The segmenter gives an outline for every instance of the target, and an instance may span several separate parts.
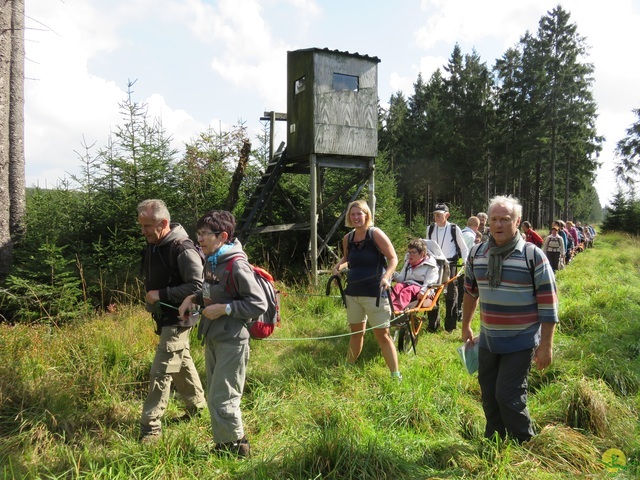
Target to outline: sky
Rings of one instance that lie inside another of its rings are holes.
[[[254,144],[261,128],[260,118],[267,111],[286,112],[287,52],[300,49],[323,48],[378,57],[378,92],[381,105],[387,105],[392,94],[402,91],[409,98],[419,73],[427,80],[434,71],[445,66],[457,42],[464,54],[477,53],[490,69],[510,47],[515,47],[526,32],[536,33],[540,19],[559,4],[566,9],[590,48],[587,60],[595,66],[593,93],[598,106],[597,132],[605,137],[595,184],[602,205],[609,203],[616,190],[613,172],[615,146],[636,119],[632,109],[640,107],[640,65],[634,52],[640,44],[640,0],[486,0],[94,0],[25,0],[25,147],[27,186],[54,187],[82,170],[82,157],[107,145],[111,133],[123,122],[119,107],[127,98],[127,84],[133,81],[132,101],[146,105],[150,119],[158,119],[178,150],[207,129],[225,130],[243,121]],[[275,145],[286,140],[286,128],[278,124]]]

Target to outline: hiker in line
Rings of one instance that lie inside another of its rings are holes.
[[[366,322],[370,323],[392,377],[401,378],[398,366],[397,353],[390,332],[391,309],[387,296],[392,276],[397,266],[398,261],[393,245],[387,236],[381,229],[373,227],[372,214],[365,200],[356,200],[348,205],[345,220],[345,226],[355,229],[343,237],[342,244],[343,256],[331,272],[336,276],[344,268],[348,267],[346,293],[347,318],[351,332],[346,363],[353,364],[362,352]]]
[[[412,302],[418,300],[422,300],[425,295],[428,296],[421,305],[424,309],[430,306],[435,295],[435,291],[431,286],[437,283],[439,279],[439,272],[437,263],[435,258],[429,254],[426,243],[423,239],[414,239],[409,242],[407,252],[407,257],[401,270],[393,274],[392,281],[397,282],[391,290],[391,299],[394,312],[401,312]]]
[[[472,216],[468,218],[466,226],[461,231],[463,237],[469,251],[475,243],[480,243],[482,238],[482,234],[479,229],[480,225],[480,219],[476,216]],[[458,302],[458,312],[457,317],[460,322],[462,316],[462,304],[464,296],[464,282],[462,277],[457,280],[458,288],[457,294]]]
[[[193,310],[201,307],[198,335],[204,338],[207,387],[207,402],[210,412],[214,446],[212,451],[245,457],[250,455],[250,445],[245,433],[240,407],[244,387],[249,356],[249,333],[245,322],[259,316],[267,310],[267,299],[257,280],[238,239],[234,237],[236,223],[233,215],[229,211],[211,210],[197,221],[197,237],[203,252],[206,256],[204,285],[201,290],[186,298],[180,307],[180,315],[186,319]],[[231,268],[226,268],[231,260]]]
[[[554,224],[549,235],[545,239],[543,243],[542,249],[547,257],[554,272],[560,269],[564,269],[565,261],[566,248],[563,239],[559,234],[559,228]]]
[[[490,233],[489,225],[487,226],[488,217],[487,213],[483,212],[476,213],[476,215],[480,222],[478,230],[481,234],[481,238],[479,243],[483,243],[488,241]]]
[[[535,244],[537,247],[541,248],[543,244],[543,239],[531,226],[530,222],[524,221],[522,224],[522,228],[524,235],[525,241]]]
[[[558,228],[558,234],[563,240],[565,246],[565,250],[564,265],[568,264],[572,258],[574,245],[573,244],[573,240],[566,227],[566,223],[562,220],[559,219],[552,222],[552,227],[555,226]]]
[[[149,199],[140,203],[137,208],[141,230],[148,242],[142,267],[144,279],[146,310],[151,312],[156,324],[156,332],[160,337],[150,372],[149,392],[143,405],[140,423],[140,440],[145,443],[158,439],[161,433],[161,420],[168,404],[172,382],[185,404],[186,412],[183,418],[188,419],[206,406],[206,402],[201,382],[190,353],[189,335],[195,322],[188,319],[181,320],[178,314],[178,307],[185,298],[201,288],[203,279],[203,267],[201,257],[183,227],[178,224],[171,224],[169,212],[163,200]]]
[[[449,264],[450,279],[456,276],[460,267],[458,261],[466,261],[469,250],[459,227],[455,224],[448,221],[450,215],[448,206],[443,203],[435,204],[433,215],[435,222],[427,227],[427,239],[435,241],[440,247]],[[450,333],[456,328],[457,322],[461,320],[462,314],[462,297],[458,297],[458,282],[463,279],[455,279],[446,285],[445,300],[446,310],[444,326],[446,332]],[[429,331],[436,332],[440,324],[440,308],[435,308],[427,313]]]
[[[567,221],[566,224],[567,230],[573,241],[573,249],[574,253],[577,253],[582,250],[580,250],[580,242],[578,232],[573,222],[571,221]]]
[[[475,244],[480,242],[481,234],[479,230],[480,222],[477,216],[472,216],[468,218],[466,226],[461,230],[462,235],[469,250],[474,244]],[[463,291],[459,290],[461,296],[463,295]],[[462,284],[462,282],[459,283]]]
[[[462,340],[474,344],[471,322],[476,309],[480,304],[480,327],[478,359],[479,363],[478,376],[486,421],[485,436],[489,438],[495,435],[512,438],[519,442],[528,441],[534,434],[527,406],[528,376],[533,359],[539,371],[551,365],[554,330],[558,319],[558,303],[555,277],[546,257],[539,248],[526,244],[518,233],[523,208],[516,198],[499,196],[492,199],[488,208],[491,236],[489,241],[474,247],[470,253],[465,270],[465,294],[463,307]],[[531,259],[531,265],[527,265],[527,258]]]

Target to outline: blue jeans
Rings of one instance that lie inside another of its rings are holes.
[[[507,354],[495,354],[484,348],[479,348],[479,363],[478,378],[482,393],[482,402],[486,420],[485,437],[490,438],[496,433],[502,438],[508,436],[520,442],[528,441],[534,434],[527,405],[528,376],[533,358],[534,348]]]

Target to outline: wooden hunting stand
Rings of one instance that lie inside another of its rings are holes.
[[[239,223],[238,236],[245,242],[250,234],[305,229],[311,230],[309,252],[314,282],[318,276],[318,258],[344,220],[346,209],[322,239],[318,231],[318,214],[325,208],[353,187],[358,186],[350,200],[356,200],[366,184],[369,188],[369,207],[375,213],[374,162],[377,152],[378,101],[377,66],[380,61],[377,57],[323,49],[312,48],[288,52],[287,125],[287,146],[281,145],[271,160]],[[297,222],[284,225],[258,225],[261,214],[277,187],[278,180],[284,172],[310,175],[310,211],[306,217],[301,216],[294,205],[290,205],[291,211],[297,214]],[[342,186],[339,192],[327,199],[322,200],[322,192],[319,183],[320,168],[356,169],[361,171],[351,183]],[[282,115],[270,112],[271,132],[276,120],[282,120]]]

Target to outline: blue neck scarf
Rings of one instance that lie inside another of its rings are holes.
[[[212,254],[207,257],[207,261],[210,263],[212,272],[216,270],[215,269],[217,265],[218,257],[223,253],[232,247],[234,245],[231,243],[227,243],[223,245],[217,250]]]

